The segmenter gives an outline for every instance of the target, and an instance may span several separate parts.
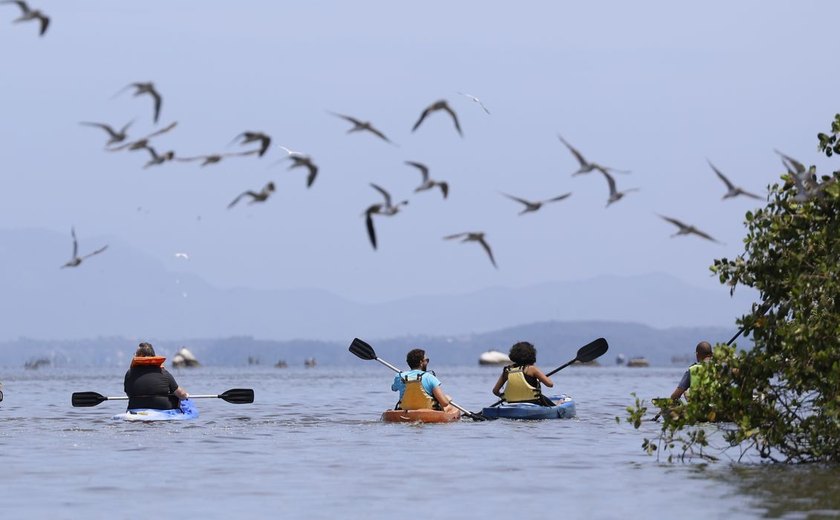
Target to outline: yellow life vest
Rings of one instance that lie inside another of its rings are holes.
[[[406,387],[400,402],[400,408],[403,410],[432,409],[439,408],[435,399],[426,392],[422,384],[422,379],[423,373],[419,373],[414,379],[410,379],[409,376],[401,377]]]
[[[527,367],[519,366],[509,366],[504,369],[507,373],[507,380],[503,395],[504,400],[508,402],[515,402],[532,401],[540,398],[541,392],[539,382],[536,387],[529,384],[525,377],[524,369]]]

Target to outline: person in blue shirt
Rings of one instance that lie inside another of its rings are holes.
[[[427,371],[429,360],[423,349],[412,349],[405,357],[410,370],[400,372],[395,376],[391,387],[392,391],[399,391],[400,399],[395,408],[404,410],[423,409],[433,409],[447,411],[451,409],[449,397],[443,393],[440,381],[432,371]]]

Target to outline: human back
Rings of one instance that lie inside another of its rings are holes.
[[[124,390],[129,398],[127,409],[159,409],[163,410],[179,408],[179,399],[188,397],[186,392],[180,388],[174,377],[163,367],[164,357],[156,356],[153,347],[148,343],[140,343],[124,379]]]

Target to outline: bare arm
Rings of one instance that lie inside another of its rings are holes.
[[[501,397],[502,395],[501,389],[507,380],[507,372],[503,370],[503,371],[494,387],[492,391],[494,395]]]
[[[674,401],[679,401],[683,394],[685,393],[686,389],[683,388],[678,386],[673,392],[671,395],[671,399]]]
[[[441,408],[446,408],[450,403],[449,399],[444,393],[440,386],[435,387],[433,391],[433,396],[438,403],[440,404]]]
[[[179,386],[174,392],[174,393],[178,398],[182,400],[190,398],[189,397],[189,395],[186,390]]]
[[[543,373],[539,368],[534,365],[532,365],[526,369],[526,373],[531,376],[537,378],[541,383],[550,388],[554,386],[552,380]]]

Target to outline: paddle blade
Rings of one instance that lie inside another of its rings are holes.
[[[354,338],[349,348],[349,351],[358,357],[365,360],[373,360],[377,357],[373,347],[364,341],[358,338]]]
[[[254,402],[254,389],[231,389],[222,393],[218,397],[230,403],[237,404],[249,404]]]
[[[108,399],[97,392],[77,392],[72,394],[71,401],[73,407],[90,407],[95,406]]]
[[[588,362],[596,359],[608,351],[608,342],[603,338],[599,338],[582,347],[579,350],[577,354],[576,361],[583,362]]]

